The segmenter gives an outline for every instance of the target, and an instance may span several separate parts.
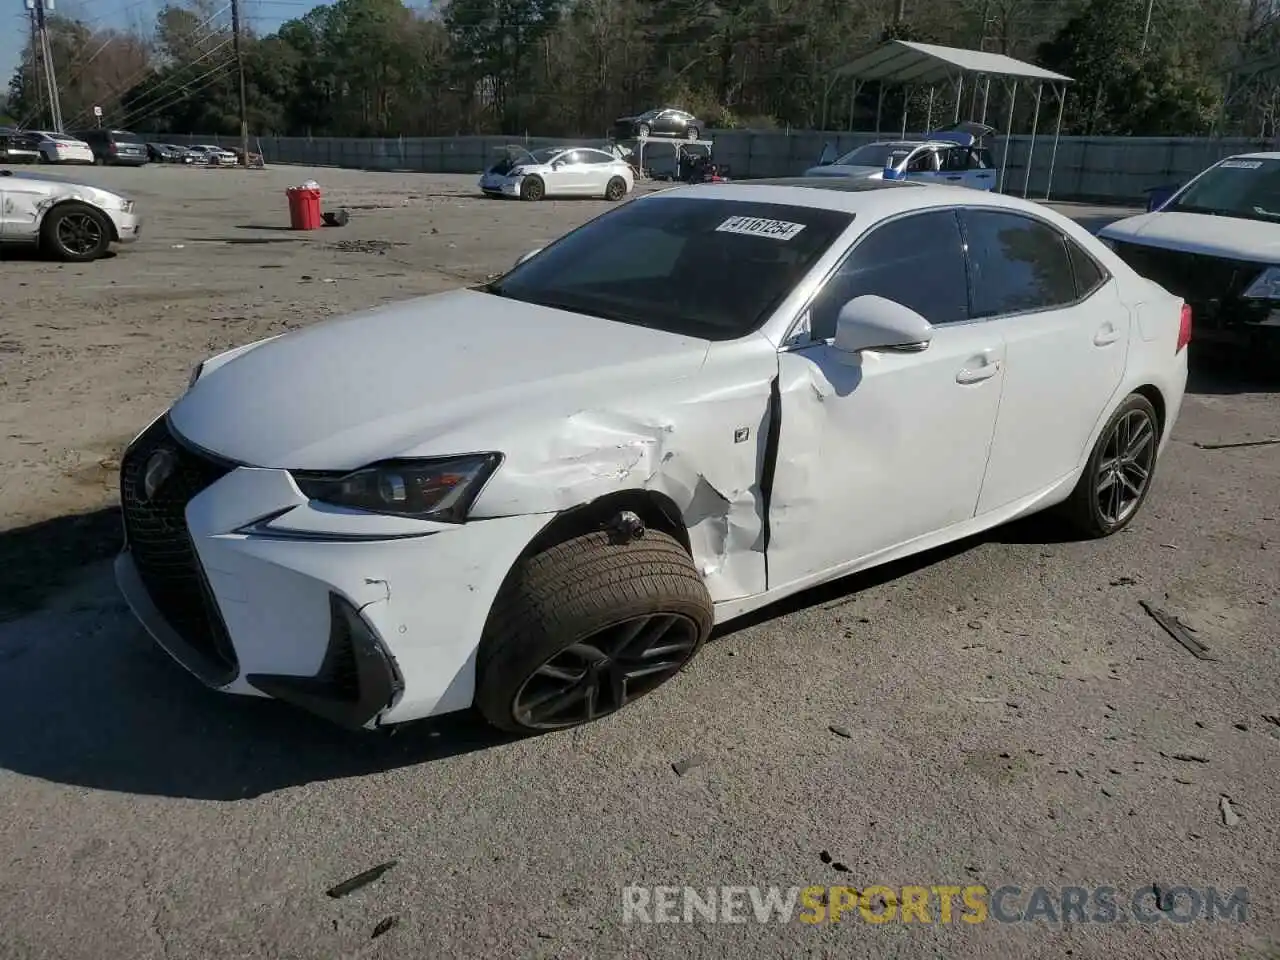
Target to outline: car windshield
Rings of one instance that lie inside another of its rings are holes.
[[[529,153],[537,164],[545,164],[550,163],[552,159],[564,150],[564,148],[544,148]]]
[[[842,156],[834,162],[838,165],[847,165],[883,168],[890,157],[899,158],[906,155],[909,151],[901,145],[874,143],[862,146]]]
[[[710,340],[735,340],[757,329],[854,219],[854,214],[819,208],[710,198],[658,196],[629,203],[580,227],[483,289],[498,296]]]
[[[1207,171],[1165,207],[1163,211],[1198,213],[1280,223],[1280,159],[1234,158],[1225,161]]]

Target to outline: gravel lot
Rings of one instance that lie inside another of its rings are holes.
[[[147,220],[141,242],[91,266],[63,266],[8,252],[0,262],[0,707],[0,956],[17,958],[833,956],[1206,958],[1260,956],[1280,937],[1280,719],[1280,446],[1206,450],[1195,443],[1257,439],[1277,434],[1277,388],[1236,383],[1220,369],[1198,372],[1152,499],[1132,529],[1104,543],[1058,542],[1053,528],[1032,520],[904,565],[814,591],[720,635],[678,682],[590,729],[518,742],[499,741],[467,719],[412,726],[389,738],[342,734],[276,704],[221,697],[205,690],[149,643],[117,598],[104,560],[118,548],[114,476],[121,447],[182,390],[191,365],[213,352],[341,312],[473,282],[606,207],[603,202],[503,203],[473,196],[474,178],[285,168],[257,171],[88,169],[82,178],[135,196]],[[1248,923],[866,923],[853,911],[838,924],[622,924],[620,889],[627,884],[734,885],[1112,886],[1120,890],[1249,887]],[[283,188],[310,175],[353,214],[347,229],[289,234]],[[1154,625],[1138,601],[1149,600],[1193,626],[1217,660],[1199,661]],[[335,883],[391,859],[399,862],[377,881],[343,898],[325,896]],[[1120,211],[1073,210],[1094,220]],[[680,776],[674,762],[701,759]]]

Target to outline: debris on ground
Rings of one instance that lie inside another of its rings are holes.
[[[389,249],[398,246],[403,246],[404,242],[396,242],[379,239],[364,240],[350,239],[345,239],[329,245],[331,249],[341,252],[385,255]]]
[[[398,860],[391,860],[378,865],[338,884],[326,891],[328,896],[335,899],[343,897],[375,881],[398,864]]]
[[[1255,440],[1237,441],[1213,443],[1195,442],[1194,445],[1199,448],[1209,450],[1227,449],[1271,445],[1275,445],[1280,444],[1280,437]]]
[[[829,725],[829,731],[838,736],[847,739],[852,737],[852,733],[848,727],[836,724]]]
[[[376,939],[395,927],[399,921],[398,915],[392,915],[385,918],[376,925],[371,934],[370,939]]]
[[[1188,753],[1176,753],[1171,755],[1162,753],[1160,755],[1176,761],[1185,762],[1191,762],[1203,764],[1209,763],[1209,760],[1201,755]]]
[[[1234,827],[1239,823],[1241,818],[1233,809],[1228,796],[1222,794],[1219,799],[1219,809],[1223,824],[1228,827]]]
[[[1165,631],[1198,659],[1208,661],[1216,661],[1215,657],[1211,656],[1207,647],[1191,636],[1191,628],[1184,624],[1175,617],[1144,600],[1139,602],[1143,608]]]
[[[699,756],[694,756],[678,761],[672,764],[673,771],[679,776],[683,776],[692,769],[699,767],[705,764],[705,759]]]
[[[331,227],[344,227],[349,223],[350,217],[349,211],[343,207],[335,211],[327,211],[322,214],[322,219],[325,225]]]

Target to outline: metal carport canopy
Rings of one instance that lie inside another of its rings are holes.
[[[853,77],[861,81],[928,86],[956,80],[965,74],[976,74],[1051,83],[1071,83],[1072,78],[1004,55],[900,40],[891,40],[837,70],[837,74]]]
[[[1067,85],[1073,82],[1072,78],[1004,55],[901,40],[889,40],[835,71],[836,76],[849,77],[854,84],[855,100],[858,88],[870,82],[879,83],[881,104],[885,85],[926,86],[930,88],[930,115],[933,107],[933,88],[944,83],[956,83],[955,115],[959,121],[965,75],[983,78],[982,123],[986,122],[987,103],[991,77],[999,77],[1010,83],[1009,121],[1007,127],[1012,125],[1018,85],[1025,81],[1035,85],[1035,111],[1022,194],[1027,195],[1044,84],[1048,84],[1052,94],[1058,98],[1058,114],[1044,200],[1049,198],[1059,145]],[[1011,131],[1006,129],[998,190],[1004,191]],[[904,100],[903,133],[905,138],[908,101]],[[880,121],[880,105],[877,109],[877,129]],[[852,126],[853,105],[851,101],[850,116]]]

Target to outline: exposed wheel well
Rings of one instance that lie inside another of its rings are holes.
[[[562,512],[527,545],[519,560],[542,552],[554,545],[600,528],[609,523],[620,511],[629,510],[638,515],[646,526],[665,532],[675,538],[687,552],[692,552],[690,538],[679,509],[670,498],[658,492],[642,490],[626,490],[608,494],[597,499]]]

